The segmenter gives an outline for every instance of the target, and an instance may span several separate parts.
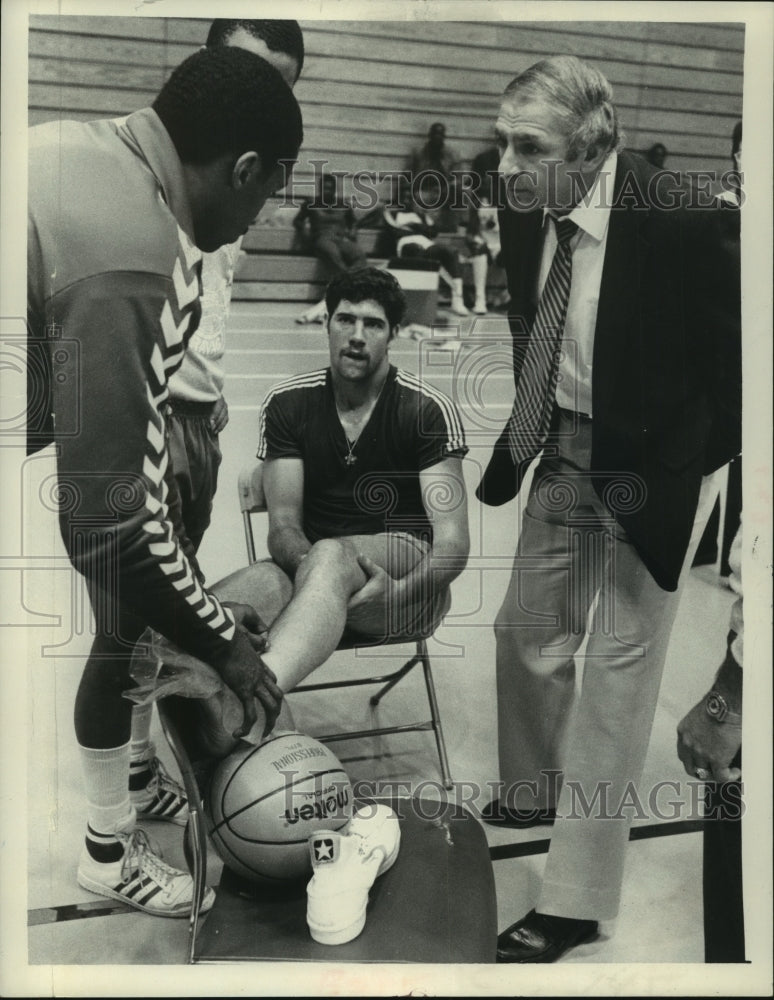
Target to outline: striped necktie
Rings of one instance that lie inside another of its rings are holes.
[[[564,218],[555,220],[558,244],[540,298],[524,360],[507,429],[509,449],[514,465],[531,461],[541,449],[548,435],[553,409],[562,336],[570,293],[572,270],[572,250],[569,243],[579,227],[576,223]]]

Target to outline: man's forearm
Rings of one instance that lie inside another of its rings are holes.
[[[465,567],[468,555],[468,547],[461,544],[435,546],[409,573],[398,582],[401,595],[408,600],[418,597],[425,598],[443,591],[449,587],[452,582],[462,571]]]
[[[270,554],[274,562],[292,578],[294,578],[298,566],[304,557],[313,546],[300,528],[287,526],[282,526],[270,530],[268,534],[267,545]]]

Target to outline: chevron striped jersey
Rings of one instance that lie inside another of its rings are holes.
[[[449,456],[463,457],[467,451],[463,427],[458,408],[446,395],[415,376],[391,365],[383,388],[366,426],[351,451],[337,413],[329,368],[299,375],[277,384],[266,397],[260,413],[258,459],[292,457],[304,459],[304,531],[309,540],[401,530],[432,541],[432,528],[423,503],[419,473]]]
[[[235,630],[232,614],[204,589],[178,543],[169,515],[165,477],[168,463],[165,417],[168,379],[181,363],[187,341],[199,322],[201,254],[188,235],[193,232],[182,167],[168,135],[154,111],[147,108],[119,122],[56,122],[31,129],[28,244],[28,324],[30,340],[43,347],[51,373],[33,388],[32,399],[53,414],[53,436],[57,449],[60,529],[72,564],[92,583],[133,610],[144,621],[188,651],[210,662],[226,652]]]

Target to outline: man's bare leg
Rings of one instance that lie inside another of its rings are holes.
[[[247,604],[254,608],[269,627],[268,647],[261,657],[276,676],[278,685],[285,692],[291,691],[310,673],[328,659],[338,646],[347,621],[347,607],[350,597],[365,584],[367,578],[356,557],[362,552],[394,577],[404,576],[424,554],[425,548],[405,536],[379,535],[323,540],[315,544],[300,565],[293,584],[280,568],[270,561],[257,562],[234,573],[211,588],[219,599]],[[237,745],[231,734],[241,720],[241,707],[235,695],[225,688],[222,693],[199,704],[196,712],[201,747],[214,756],[223,756]],[[247,739],[259,743],[265,724],[265,717],[261,705],[257,703],[258,719]],[[373,623],[373,634],[382,634],[387,618],[386,614]],[[287,721],[280,716],[280,727],[287,727]]]
[[[275,605],[266,599],[267,572],[263,570],[256,572],[256,567],[268,564],[255,564],[242,570],[223,581],[224,593],[218,583],[213,589],[220,599],[239,600],[254,607],[270,626],[268,648],[261,658],[275,674],[282,691],[292,690],[304,677],[327,660],[337,647],[345,626],[349,597],[364,585],[366,577],[357,560],[357,549],[347,538],[318,541],[299,565],[293,587],[292,599],[285,602],[280,612],[267,619],[263,610],[273,611]]]

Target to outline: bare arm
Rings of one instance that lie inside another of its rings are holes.
[[[433,526],[433,544],[431,549],[412,571],[395,584],[404,600],[418,595],[428,595],[446,589],[465,567],[470,548],[468,522],[467,498],[461,459],[457,457],[449,457],[420,472],[420,482],[425,510]]]
[[[265,460],[263,484],[269,518],[269,527],[267,543],[269,552],[274,562],[293,579],[299,564],[312,547],[303,530],[303,489],[304,479],[303,460],[299,458],[279,458]]]

